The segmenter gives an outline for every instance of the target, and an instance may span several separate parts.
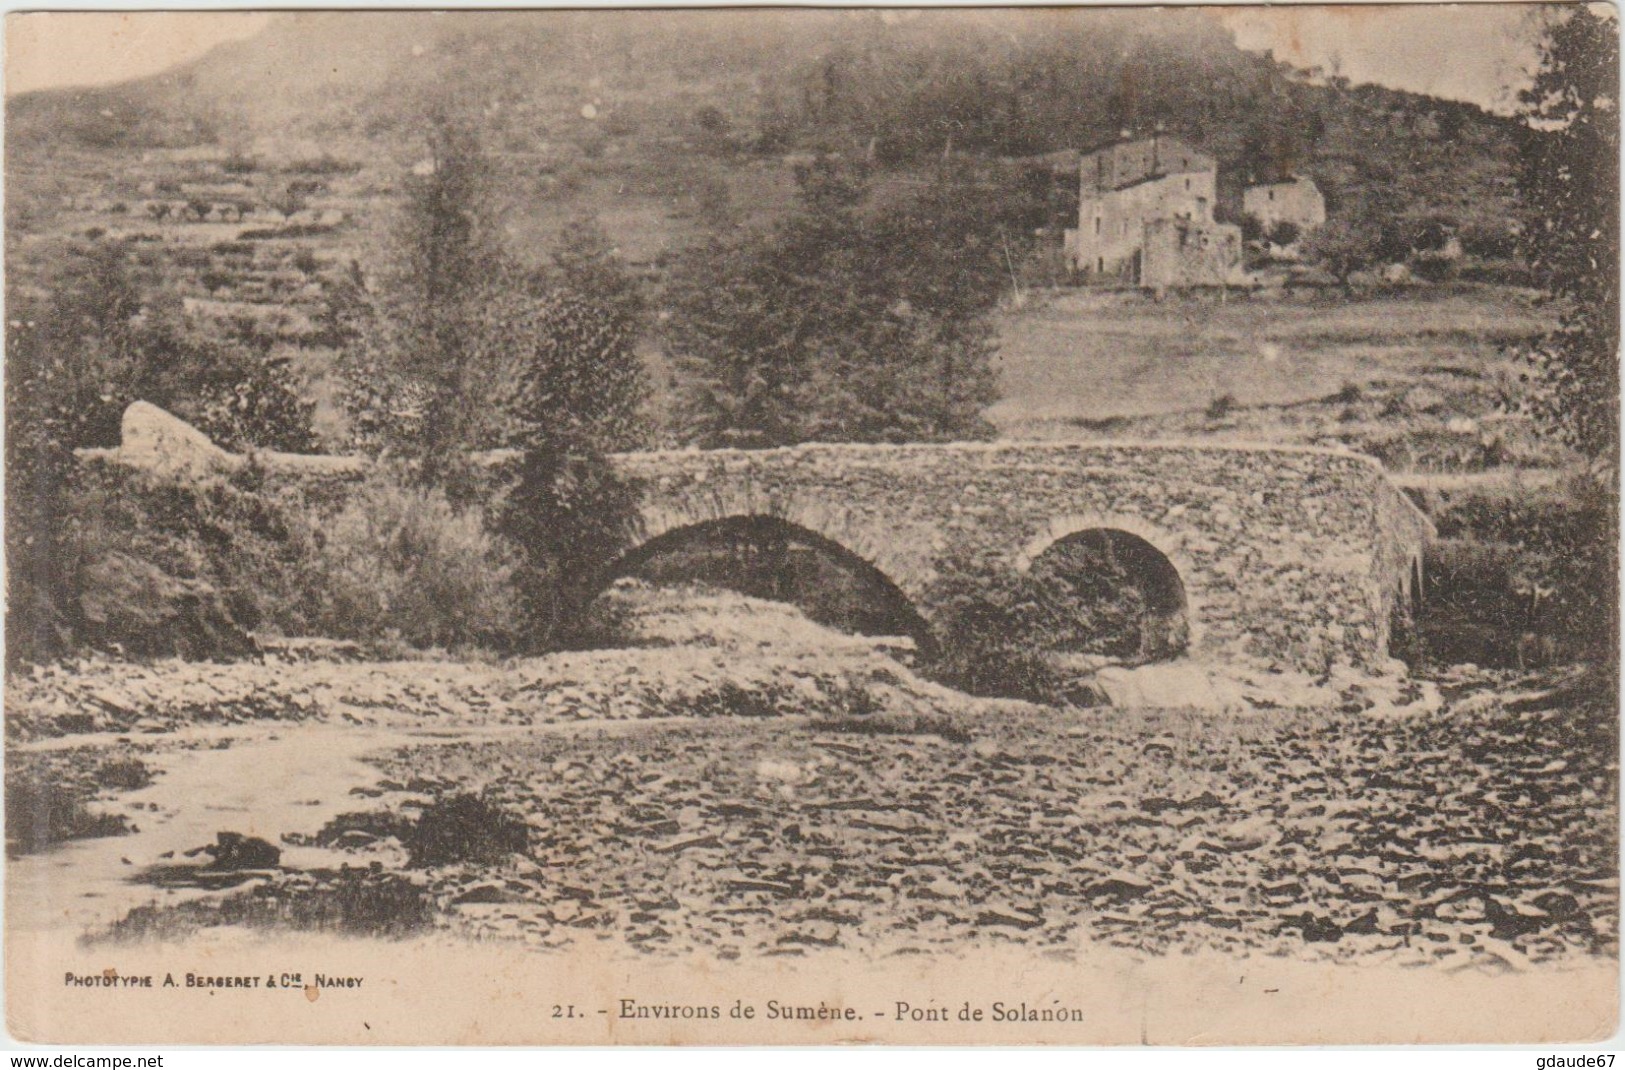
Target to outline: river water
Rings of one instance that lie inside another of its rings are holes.
[[[6,867],[6,922],[12,931],[81,933],[106,927],[137,906],[153,902],[172,903],[207,893],[192,889],[157,888],[139,879],[146,867],[186,862],[183,852],[214,842],[218,831],[232,831],[278,843],[283,832],[314,833],[338,813],[365,808],[350,789],[374,784],[381,776],[362,757],[399,747],[448,740],[448,733],[313,723],[186,733],[185,739],[201,744],[191,749],[168,749],[141,756],[155,777],[148,787],[119,795],[107,808],[126,814],[140,830],[130,835],[73,841],[11,862]],[[344,856],[323,849],[282,845],[284,866],[338,865]],[[84,743],[84,738],[52,741],[54,745]]]

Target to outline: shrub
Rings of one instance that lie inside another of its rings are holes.
[[[354,492],[324,527],[324,541],[316,555],[320,633],[331,637],[371,642],[395,638],[418,647],[476,645],[506,648],[521,624],[519,608],[510,588],[516,558],[509,547],[485,531],[479,510],[454,508],[442,490],[412,486],[397,472],[382,467]]]
[[[440,799],[423,810],[415,826],[406,831],[402,841],[409,854],[409,865],[418,868],[464,862],[495,864],[506,860],[510,855],[527,851],[529,847],[529,828],[522,820],[474,795],[461,794]]]
[[[1352,382],[1345,382],[1342,386],[1330,399],[1334,404],[1353,405],[1363,400],[1365,395],[1363,389],[1359,384]]]
[[[942,566],[927,600],[936,608],[937,649],[926,663],[927,671],[956,687],[977,694],[1086,705],[1098,703],[1100,695],[1089,674],[1102,664],[1138,664],[1170,658],[1184,650],[1190,637],[1183,592],[1173,568],[1152,548],[1121,532],[1094,530],[1063,539],[1037,558],[1027,572],[1015,572],[1000,560],[955,561]]]
[[[152,773],[140,759],[131,758],[106,761],[99,766],[95,775],[96,782],[104,788],[127,791],[137,790],[152,784]]]
[[[63,468],[56,492],[45,500],[17,494],[26,515],[13,516],[9,551],[8,665],[44,660],[81,648],[118,649],[132,656],[233,657],[255,651],[249,631],[440,647],[475,645],[504,649],[523,625],[511,588],[514,554],[485,531],[477,510],[455,510],[442,493],[403,486],[392,472],[380,472],[356,488],[274,484],[252,468],[230,478],[185,485],[106,465]]]
[[[1267,237],[1272,244],[1283,248],[1296,243],[1301,235],[1300,227],[1290,221],[1282,220],[1277,222],[1269,229]]]
[[[206,657],[243,652],[229,625],[242,629],[268,629],[286,634],[304,634],[312,617],[311,582],[308,565],[316,524],[309,507],[298,490],[275,492],[255,485],[255,472],[188,486],[134,472],[105,469],[87,473],[79,500],[78,530],[86,536],[83,548],[91,576],[98,576],[108,562],[146,570],[157,578],[153,586],[140,588],[154,604],[149,609],[159,620],[177,600],[201,619],[190,624],[191,646],[172,651],[183,656]],[[133,637],[107,637],[135,651],[142,645]],[[89,585],[92,598],[98,597],[99,582]],[[218,602],[222,612],[203,611]],[[167,651],[168,637],[155,653]]]
[[[527,646],[538,649],[551,648],[569,639],[568,631],[580,610],[583,597],[591,592],[583,587],[624,544],[629,517],[634,516],[637,488],[614,471],[600,454],[588,453],[573,456],[558,450],[534,449],[525,453],[515,485],[505,497],[500,518],[501,530],[513,544],[524,547],[524,559],[514,573]]]
[[[172,251],[171,256],[171,262],[178,267],[192,268],[197,269],[209,267],[213,262],[213,256],[208,249],[197,247],[185,247]]]
[[[237,381],[206,384],[199,390],[200,396],[187,414],[199,429],[224,448],[235,450],[266,448],[298,453],[308,452],[316,446],[316,438],[309,426],[316,406],[302,397],[288,370],[284,366],[268,363],[262,367],[250,369]]]
[[[343,160],[325,152],[319,156],[311,159],[294,160],[282,168],[283,173],[328,175],[333,174],[352,174],[361,170],[361,163]]]
[[[1466,254],[1487,259],[1504,260],[1516,257],[1518,250],[1517,234],[1508,222],[1497,218],[1483,222],[1472,222],[1463,226],[1459,235],[1463,250]]]
[[[220,899],[193,900],[169,907],[154,904],[135,908],[108,929],[105,937],[121,942],[180,941],[210,927],[225,926],[272,931],[316,931],[366,937],[401,938],[434,926],[435,902],[431,892],[394,873],[345,868],[335,871],[315,870],[297,884],[278,880]]]
[[[972,596],[963,604],[954,606],[942,621],[943,636],[939,641],[937,657],[922,666],[929,676],[969,694],[1020,699],[1044,703],[1059,703],[1066,688],[1066,676],[1051,659],[1032,647],[1021,633],[1024,629],[1019,609],[1004,599],[986,602]]]
[[[290,259],[291,265],[305,276],[311,276],[320,270],[321,262],[314,250],[308,247],[301,247]]]
[[[1538,661],[1583,659],[1611,665],[1617,657],[1617,499],[1611,491],[1584,480],[1556,490],[1527,494],[1474,494],[1449,503],[1434,516],[1441,538],[1430,550],[1426,570],[1426,600],[1419,624],[1424,654],[1434,662],[1470,661],[1504,667],[1530,661],[1530,650],[1539,651]]]
[[[113,466],[71,464],[45,469],[57,478],[47,493],[13,491],[12,503],[21,508],[8,519],[8,665],[53,658],[81,647],[117,649],[134,656],[224,657],[251,653],[256,647],[245,631],[263,627],[299,635],[310,619],[306,568],[311,528],[303,503],[286,495],[270,495],[224,479],[186,486]]]
[[[1066,701],[1070,677],[1051,654],[1074,625],[1040,577],[1012,572],[1000,564],[957,563],[942,570],[929,599],[936,608],[937,652],[922,668],[930,675],[969,694],[1054,703]]]
[[[1225,418],[1238,408],[1238,399],[1232,394],[1226,393],[1211,400],[1205,411],[1206,418],[1210,420],[1221,420]]]
[[[1411,270],[1419,277],[1429,282],[1440,283],[1450,281],[1457,276],[1460,266],[1460,258],[1425,251],[1417,253],[1410,261]]]

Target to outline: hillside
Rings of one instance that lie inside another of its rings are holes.
[[[597,214],[633,259],[648,262],[690,240],[697,228],[731,212],[751,223],[775,217],[791,195],[784,155],[819,150],[871,157],[884,171],[904,171],[947,153],[1019,158],[1093,144],[1123,129],[1163,124],[1219,156],[1234,197],[1239,181],[1294,170],[1310,173],[1336,198],[1371,183],[1396,184],[1407,216],[1447,215],[1476,235],[1508,220],[1510,124],[1463,105],[1372,87],[1311,83],[1270,60],[1240,51],[1224,29],[1197,12],[1072,11],[902,13],[792,11],[724,14],[713,12],[392,13],[287,15],[254,39],[222,47],[164,75],[111,88],[27,94],[9,102],[7,139],[14,226],[57,220],[66,177],[70,163],[89,187],[126,172],[131,163],[204,148],[277,164],[327,155],[361,164],[368,199],[387,202],[393,180],[420,155],[421,118],[428,108],[449,101],[477,122],[510,181],[512,230],[524,245],[545,237],[563,218]]]
[[[1011,175],[1053,153],[1158,124],[1212,151],[1222,162],[1221,207],[1235,211],[1241,182],[1298,170],[1323,184],[1334,216],[1348,199],[1381,193],[1399,225],[1445,224],[1478,262],[1506,257],[1512,241],[1511,124],[1466,105],[1336,81],[1322,84],[1236,46],[1227,31],[1198,12],[1095,10],[883,13],[843,11],[286,14],[253,39],[225,46],[160,76],[106,88],[29,93],[7,101],[7,282],[14,297],[54,290],[77,256],[120,241],[150,295],[181,304],[194,319],[291,361],[318,402],[330,396],[336,310],[383,268],[403,179],[423,157],[423,116],[446,107],[477,127],[495,168],[509,246],[525,259],[543,263],[567,222],[594,217],[634,269],[658,284],[672,255],[718,229],[770,226],[794,205],[796,165],[817,151],[870,161],[877,189],[905,184],[946,155],[1016,162],[991,173]],[[1065,177],[1052,190],[1053,227],[1065,226],[1076,192]],[[1016,316],[1005,335],[1017,364],[1027,327]],[[1038,264],[1031,280],[1054,281]]]

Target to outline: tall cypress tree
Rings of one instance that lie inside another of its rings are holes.
[[[1524,213],[1523,249],[1540,283],[1558,304],[1559,324],[1530,354],[1541,390],[1536,413],[1548,427],[1589,456],[1613,463],[1619,456],[1619,134],[1619,26],[1617,18],[1587,5],[1564,5],[1547,26],[1534,83],[1519,96],[1527,128],[1520,151],[1519,190]]]

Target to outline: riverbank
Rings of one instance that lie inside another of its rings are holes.
[[[115,946],[192,940],[213,931],[324,932],[383,938],[433,934],[561,953],[607,941],[643,956],[741,961],[831,954],[959,956],[1013,944],[1062,959],[1102,945],[1147,957],[1194,952],[1519,971],[1617,956],[1617,759],[1612,709],[1574,673],[1519,677],[1462,670],[1434,680],[1442,702],[1403,713],[1336,708],[1228,712],[1152,709],[1058,709],[970,698],[920,680],[879,641],[834,635],[781,608],[677,619],[657,607],[641,623],[642,648],[580,652],[508,664],[321,660],[224,666],[97,666],[31,679],[11,689],[7,783],[67,785],[89,814],[124,822],[126,835],[79,840],[12,861],[12,913]],[[63,708],[84,708],[84,688],[103,696],[85,733],[64,732]]]

